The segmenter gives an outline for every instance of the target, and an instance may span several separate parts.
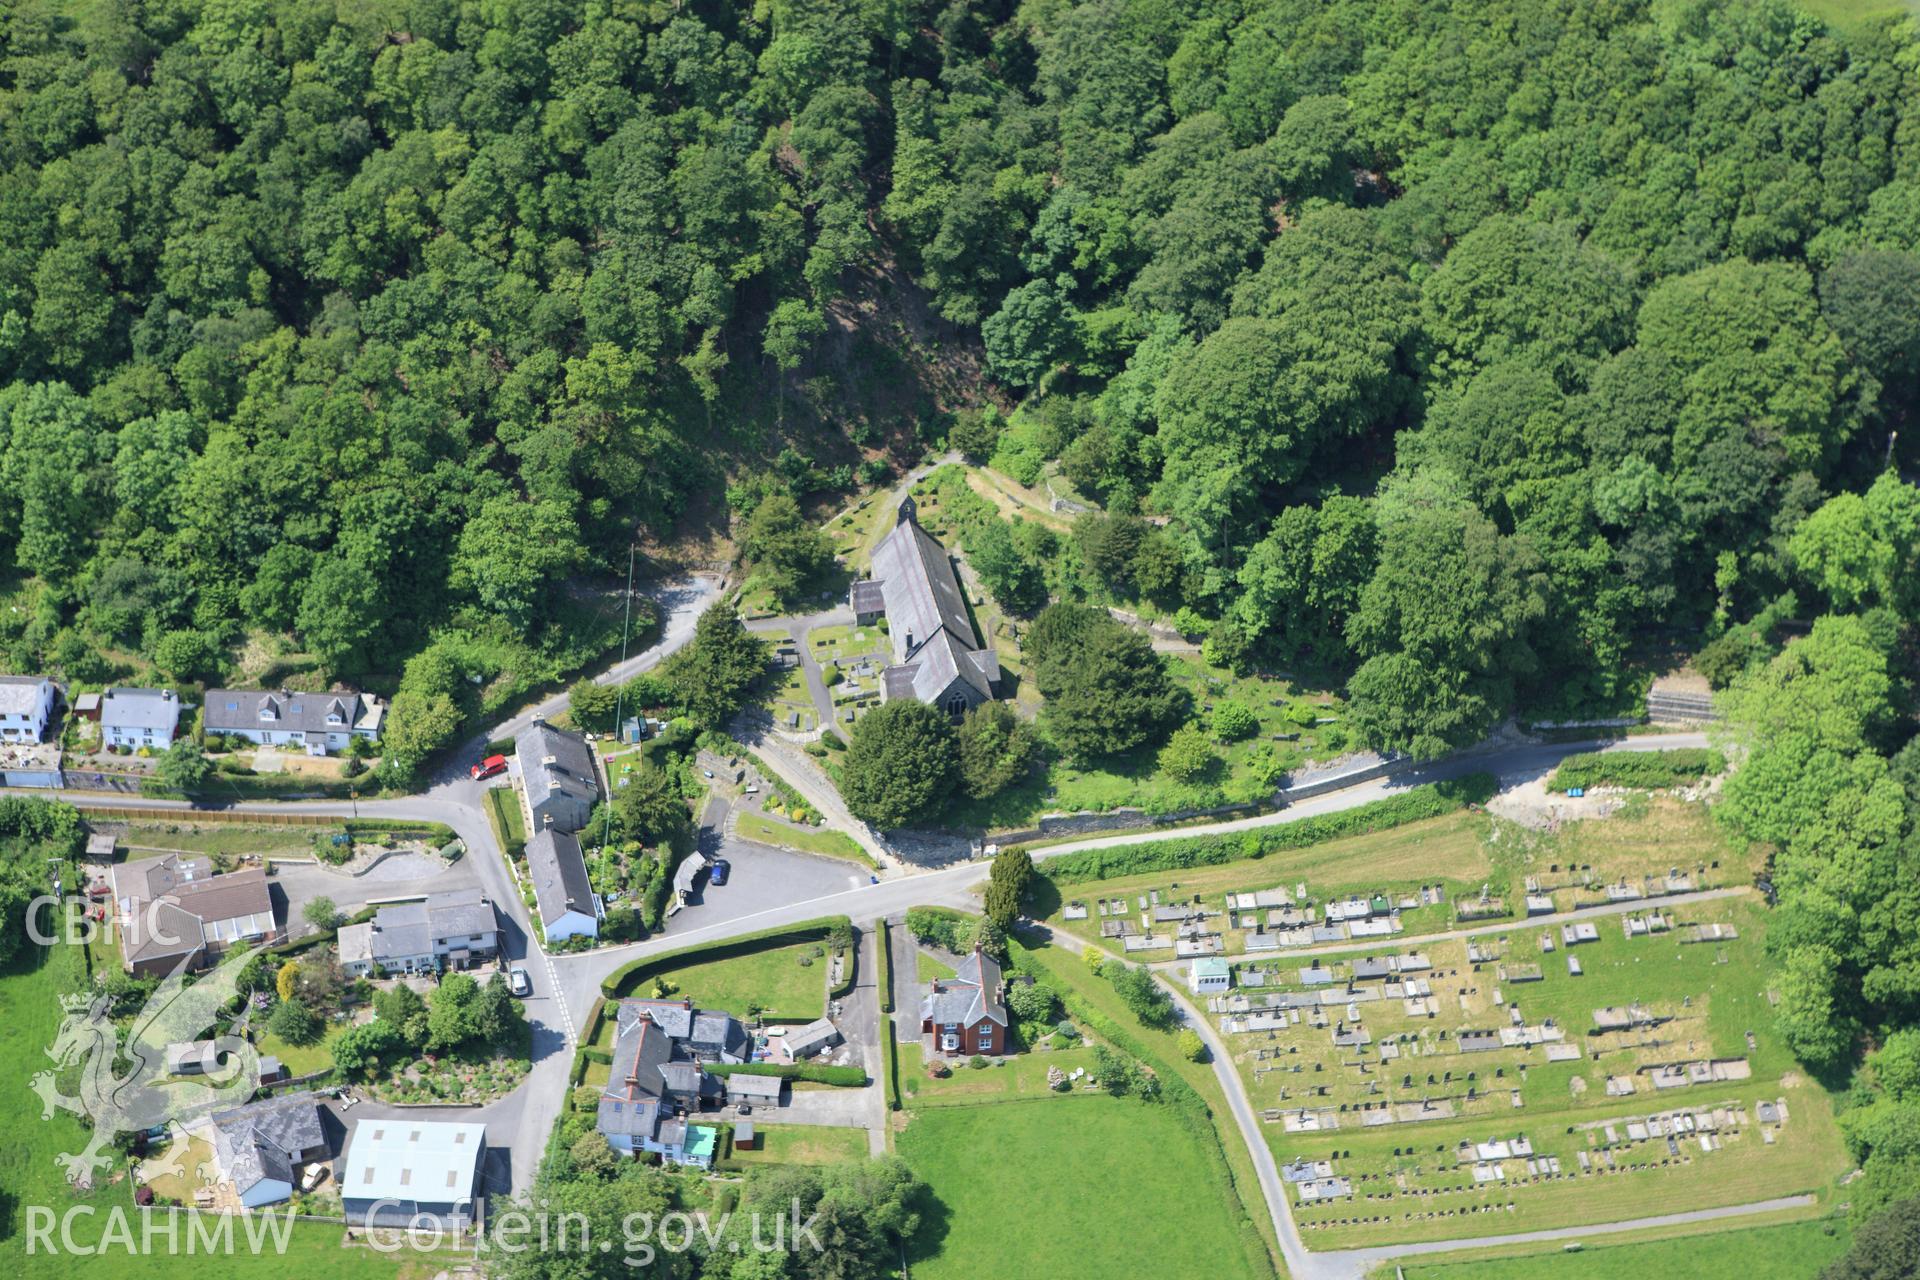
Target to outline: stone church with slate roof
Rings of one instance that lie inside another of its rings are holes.
[[[957,718],[971,708],[994,698],[1001,675],[996,654],[979,644],[954,567],[942,545],[918,523],[915,503],[909,496],[899,506],[896,525],[873,552],[871,578],[852,584],[849,601],[859,623],[866,626],[885,616],[893,649],[893,663],[881,673],[882,700],[908,698],[941,708]]]

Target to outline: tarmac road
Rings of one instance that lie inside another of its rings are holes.
[[[508,961],[526,964],[535,988],[526,1006],[535,1032],[534,1060],[527,1080],[514,1094],[486,1109],[505,1127],[510,1122],[514,1189],[525,1191],[565,1095],[572,1043],[606,976],[632,958],[832,914],[846,914],[859,923],[900,915],[916,904],[972,907],[988,866],[978,861],[815,893],[804,883],[772,904],[750,892],[723,899],[731,884],[702,904],[717,907],[711,924],[690,916],[687,925],[638,943],[575,954],[549,955],[530,934],[530,918],[480,805],[483,785],[468,779],[460,752],[422,795],[358,802],[360,815],[435,821],[451,827],[468,848],[467,858],[500,912]],[[1705,734],[1681,733],[1557,744],[1526,744],[1464,754],[1399,775],[1315,797],[1265,815],[1181,828],[1180,836],[1233,832],[1353,808],[1422,783],[1488,770],[1506,787],[1543,777],[1565,755],[1591,750],[1652,750],[1706,745]],[[597,677],[602,683],[652,668],[690,638],[699,615],[719,594],[718,580],[702,577],[664,585],[656,596],[666,609],[661,639],[647,650]],[[245,802],[207,806],[144,797],[68,791],[59,795],[74,803],[170,811],[204,807],[236,812],[303,812],[344,818],[355,811],[347,802]],[[1094,837],[1034,850],[1036,862],[1086,849],[1115,847],[1161,839],[1171,833],[1152,829]],[[518,731],[536,715],[555,716],[568,704],[564,693],[471,739],[464,754],[471,755],[483,742]],[[1287,1260],[1297,1279],[1330,1280],[1333,1274],[1319,1269],[1305,1252]],[[1266,1189],[1277,1219],[1289,1215],[1283,1189]],[[1266,1148],[1256,1129],[1243,1125],[1257,1164]],[[832,820],[845,813],[836,795],[818,808]],[[1236,1078],[1228,1096],[1246,1104]],[[741,856],[750,862],[763,856],[757,846]]]

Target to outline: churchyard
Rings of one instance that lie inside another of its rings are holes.
[[[843,625],[814,628],[806,638],[813,659],[819,666],[833,704],[836,719],[844,728],[850,713],[854,716],[881,703],[880,674],[893,660],[890,640],[886,631],[878,624],[861,626]]]
[[[1327,947],[1399,939],[1611,904],[1652,906],[1672,895],[1751,884],[1755,855],[1729,848],[1702,804],[1640,796],[1610,818],[1567,825],[1557,832],[1537,831],[1470,809],[1405,825],[1218,866],[1147,873],[1062,886],[1048,922],[1140,962],[1155,963],[1212,954],[1261,960]]]
[[[1297,960],[1263,959],[1236,966],[1234,991],[1201,998],[1227,1041],[1285,1175],[1310,1246],[1318,1249],[1507,1233],[1738,1203],[1820,1189],[1845,1169],[1827,1095],[1801,1075],[1774,1031],[1762,945],[1765,917],[1757,896],[1743,895],[1546,925],[1516,924],[1496,932]]]

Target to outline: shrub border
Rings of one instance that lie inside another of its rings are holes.
[[[1036,872],[1058,886],[1153,872],[1181,870],[1260,858],[1271,852],[1297,848],[1355,835],[1366,834],[1444,815],[1472,805],[1483,804],[1499,789],[1494,775],[1484,772],[1412,788],[1405,793],[1337,812],[1311,816],[1298,821],[1205,836],[1193,836],[1092,849],[1047,859],[1036,864]]]

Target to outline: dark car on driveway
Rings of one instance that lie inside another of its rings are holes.
[[[717,859],[710,870],[709,884],[715,887],[724,886],[727,882],[731,871],[730,863],[724,859]]]

